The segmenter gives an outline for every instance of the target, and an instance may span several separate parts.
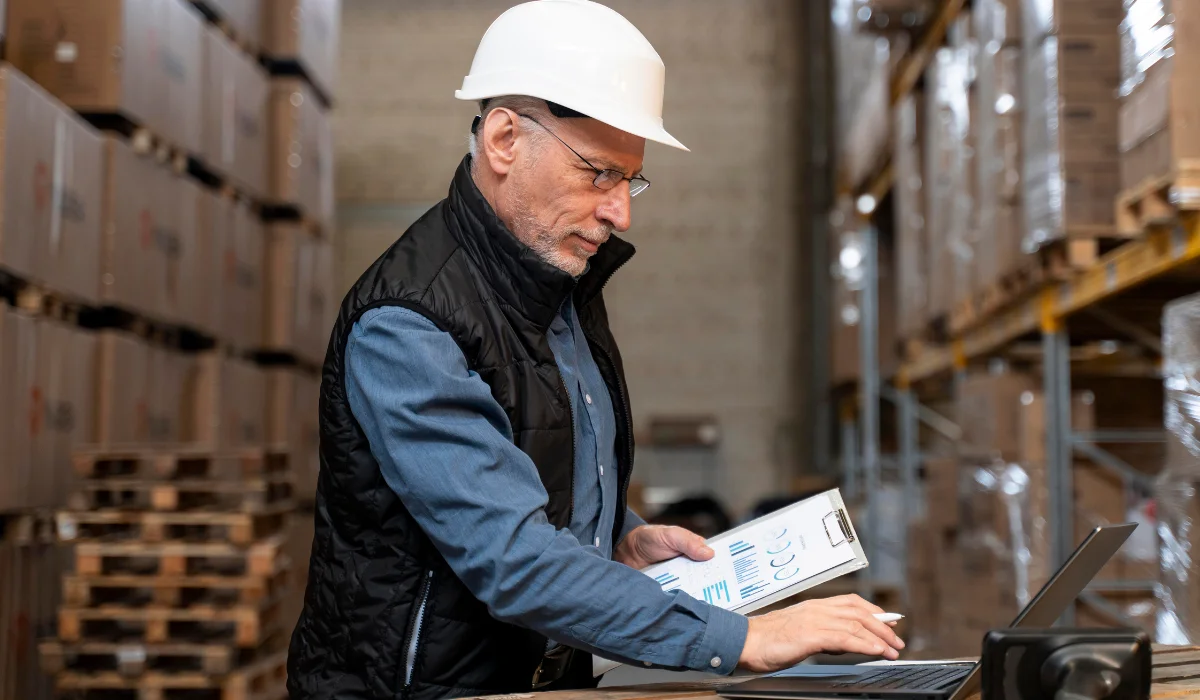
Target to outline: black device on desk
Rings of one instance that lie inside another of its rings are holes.
[[[721,696],[734,699],[825,698],[885,698],[931,700],[962,700],[978,690],[980,683],[980,663],[972,665],[928,664],[905,666],[847,666],[845,675],[826,677],[786,677],[786,672],[733,685],[718,691]],[[1086,538],[1008,627],[1014,628],[1049,628],[1121,547],[1138,525],[1128,523],[1098,527]]]

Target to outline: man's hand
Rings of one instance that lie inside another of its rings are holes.
[[[846,595],[832,598],[806,601],[785,609],[750,618],[748,634],[738,666],[743,669],[758,673],[768,673],[791,667],[809,656],[821,652],[846,652],[897,659],[905,644],[892,630],[890,626],[875,619],[872,614],[885,611],[856,595]]]
[[[683,555],[695,561],[705,561],[712,558],[714,551],[706,545],[704,538],[683,528],[673,526],[643,525],[629,532],[614,552],[614,560],[635,569],[641,569],[652,564]]]

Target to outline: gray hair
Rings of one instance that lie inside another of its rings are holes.
[[[487,99],[479,103],[480,129],[490,113],[496,108],[503,107],[518,113],[532,116],[542,122],[553,118],[546,101],[539,98],[517,95],[509,95]],[[474,160],[478,161],[479,151],[479,143],[476,132],[472,131],[469,135],[469,152]]]

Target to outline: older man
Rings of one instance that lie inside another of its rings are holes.
[[[458,97],[481,103],[467,154],[453,177],[448,196],[418,221],[358,280],[345,299],[329,345],[321,396],[321,462],[314,543],[304,612],[293,635],[288,673],[292,698],[431,698],[587,686],[592,653],[641,665],[729,673],[737,666],[762,672],[787,666],[823,649],[894,657],[903,643],[871,614],[880,610],[855,596],[810,602],[750,620],[677,592],[667,593],[637,569],[680,554],[702,560],[713,556],[703,539],[683,529],[647,526],[625,504],[633,461],[631,414],[620,354],[609,330],[602,288],[635,251],[615,234],[630,227],[630,200],[650,184],[641,174],[646,139],[683,149],[661,126],[664,65],[645,38],[618,13],[587,0],[544,0],[517,5],[488,29]]]

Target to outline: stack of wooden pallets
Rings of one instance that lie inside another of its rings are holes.
[[[141,700],[275,700],[284,696],[286,632],[281,603],[292,582],[284,547],[288,512],[293,509],[291,477],[286,456],[261,449],[220,450],[158,449],[81,452],[74,460],[80,483],[68,510],[58,515],[59,538],[74,544],[74,570],[63,579],[63,602],[58,621],[58,640],[42,643],[40,650],[44,669],[55,674],[59,691],[72,697]]]

